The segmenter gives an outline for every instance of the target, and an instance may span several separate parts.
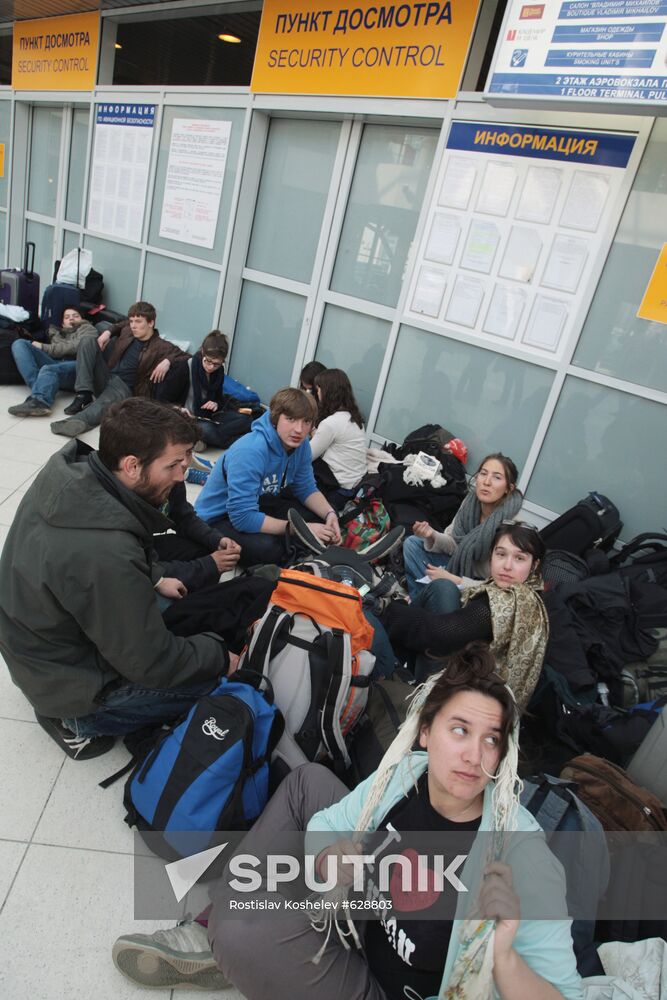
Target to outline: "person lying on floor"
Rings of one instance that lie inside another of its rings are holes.
[[[316,413],[314,398],[297,388],[283,388],[271,398],[269,410],[253,423],[251,432],[234,443],[215,465],[195,504],[197,514],[223,534],[241,544],[241,561],[244,566],[266,563],[284,564],[289,555],[287,510],[291,507],[297,509],[317,537],[326,544],[340,542],[340,531],[336,513],[324,495],[318,490],[313,473],[309,437]]]
[[[388,891],[377,887],[367,867],[364,890],[383,901],[382,918],[346,924],[343,915],[313,924],[307,912],[294,910],[273,914],[260,907],[265,898],[277,898],[261,888],[250,897],[259,907],[230,916],[227,874],[211,888],[212,907],[194,921],[187,919],[174,929],[120,936],[113,946],[113,963],[126,978],[144,987],[213,990],[232,985],[248,1000],[316,998],[320,1000],[403,1000],[407,997],[486,998],[497,995],[503,1000],[581,1000],[583,991],[575,960],[565,899],[563,870],[546,845],[536,821],[518,802],[518,714],[511,690],[495,671],[495,660],[487,645],[478,642],[451,657],[445,670],[431,677],[415,697],[405,724],[375,773],[350,792],[332,772],[315,763],[291,770],[239,847],[239,852],[263,859],[274,849],[277,833],[307,830],[333,841],[319,853],[314,866],[322,878],[331,858],[361,852],[361,843],[339,838],[344,831],[392,831],[392,841],[410,844],[413,830],[470,837],[472,851],[460,874],[478,910],[474,919],[461,919],[467,900],[428,888],[426,901],[416,898],[420,885],[406,906],[404,888],[396,901],[393,876]],[[535,899],[537,889],[542,919],[531,919],[525,901]],[[495,832],[483,844],[476,831]],[[387,851],[397,854],[401,847],[392,842]],[[346,931],[345,943],[336,931]]]
[[[53,422],[50,429],[53,433],[69,437],[76,437],[99,425],[106,410],[114,403],[131,396],[160,399],[160,387],[174,362],[187,359],[189,355],[173,343],[160,337],[156,325],[156,309],[151,303],[140,301],[129,307],[128,321],[116,324],[99,335],[96,343],[88,338],[82,342],[76,356],[75,398],[65,410],[68,419]]]
[[[352,495],[366,472],[366,454],[367,448],[362,414],[356,401],[348,376],[341,369],[326,369],[315,377],[314,385],[318,408],[317,425],[310,442],[314,472],[317,484],[335,509],[339,510]]]
[[[109,409],[102,422],[98,452],[75,440],[51,457],[21,501],[0,557],[0,648],[14,682],[31,702],[40,724],[69,756],[82,760],[110,750],[113,736],[179,717],[228,670],[229,658],[225,644],[213,633],[177,638],[167,629],[158,606],[152,552],[155,534],[172,526],[160,509],[177,483],[183,482],[197,433],[191,420],[178,411],[149,400],[129,399]],[[158,592],[169,594],[170,581],[157,581]]]
[[[544,588],[539,568],[546,549],[537,529],[519,522],[509,522],[499,527],[492,542],[489,580],[461,590],[450,580],[436,580],[424,588],[410,605],[403,602],[391,602],[384,616],[384,623],[391,642],[417,654],[414,671],[417,682],[423,682],[429,674],[439,669],[439,663],[432,657],[446,655],[476,639],[490,642],[500,672],[512,688],[521,712],[526,708],[540,675],[549,634],[548,617],[539,592]]]
[[[523,497],[517,486],[518,472],[515,463],[501,453],[491,453],[483,459],[470,483],[470,491],[463,501],[452,522],[443,532],[436,531],[428,522],[415,522],[412,535],[405,540],[403,550],[407,587],[410,597],[414,600],[426,584],[417,582],[427,577],[431,580],[449,580],[456,584],[470,585],[489,576],[489,561],[493,536],[502,522],[514,518],[522,507]]]
[[[67,305],[63,310],[60,328],[50,324],[48,331],[48,342],[30,341],[18,338],[12,345],[12,355],[21,376],[30,390],[30,394],[24,402],[7,408],[10,414],[24,416],[46,416],[51,414],[54,401],[58,391],[74,389],[76,373],[75,360],[79,346],[85,338],[97,339],[98,333],[96,328],[82,317],[78,307]]]

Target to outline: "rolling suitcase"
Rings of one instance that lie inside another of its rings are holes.
[[[17,331],[0,326],[0,385],[6,385],[23,384],[23,379],[18,370],[14,361],[12,353],[12,345],[18,338]]]
[[[0,303],[22,306],[29,314],[31,319],[36,319],[39,315],[39,300],[40,278],[34,271],[35,244],[27,241],[25,249],[24,269],[9,268],[0,271]]]
[[[79,309],[81,302],[81,292],[79,288],[79,270],[80,248],[77,248],[77,281],[76,285],[66,282],[55,281],[46,287],[42,297],[40,318],[45,332],[51,325],[59,327],[62,321],[62,315],[65,308],[70,307]]]

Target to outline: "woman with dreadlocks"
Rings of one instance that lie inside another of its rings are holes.
[[[350,793],[330,771],[314,763],[290,772],[241,846],[241,851],[260,857],[276,849],[280,833],[303,830],[329,842],[318,853],[314,870],[326,881],[332,859],[369,851],[368,836],[387,834],[392,854],[409,853],[410,832],[423,831],[445,842],[448,834],[468,834],[473,847],[460,874],[476,903],[473,914],[458,902],[453,920],[429,916],[438,901],[432,882],[408,895],[391,879],[381,920],[358,924],[330,912],[320,922],[303,912],[267,914],[260,908],[230,919],[224,880],[213,889],[207,929],[202,917],[167,931],[121,937],[114,946],[114,962],[127,977],[145,986],[221,988],[231,983],[249,1000],[311,1000],[412,1000],[436,996],[445,1000],[582,1000],[565,903],[562,869],[547,848],[535,819],[519,805],[517,769],[518,716],[512,692],[495,672],[494,657],[484,643],[474,643],[450,658],[446,668],[416,691],[406,720],[375,773]],[[536,887],[549,912],[539,912],[548,919],[520,918],[526,890]],[[346,893],[350,862],[343,862],[343,875],[332,893]],[[469,869],[476,850],[479,862]]]

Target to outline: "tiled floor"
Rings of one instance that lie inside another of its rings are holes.
[[[122,978],[110,960],[111,945],[120,932],[149,931],[164,925],[133,920],[133,883],[132,834],[123,821],[122,781],[104,792],[96,783],[122,766],[128,757],[121,745],[101,758],[79,763],[67,759],[37,724],[29,704],[13,684],[0,657],[0,995],[6,1000],[129,1000],[150,995]],[[7,407],[24,399],[28,392],[22,387],[0,386],[0,549],[17,508],[39,469],[66,441],[51,434],[48,418],[15,418],[7,414]],[[235,990],[220,993],[171,992],[172,999],[198,996],[242,1000]],[[52,419],[58,419],[69,396],[59,397]],[[95,446],[98,437],[95,430],[84,437]]]

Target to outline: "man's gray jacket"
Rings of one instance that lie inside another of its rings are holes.
[[[166,628],[157,605],[151,574],[152,533],[166,530],[171,524],[160,512],[132,493],[127,504],[107,490],[87,460],[88,447],[73,440],[51,458],[26,494],[14,518],[0,560],[0,648],[13,680],[40,714],[59,718],[85,715],[100,706],[96,700],[106,685],[119,678],[157,690],[210,680],[225,672],[228,660],[224,644],[217,636],[208,633],[186,638],[174,636]]]

